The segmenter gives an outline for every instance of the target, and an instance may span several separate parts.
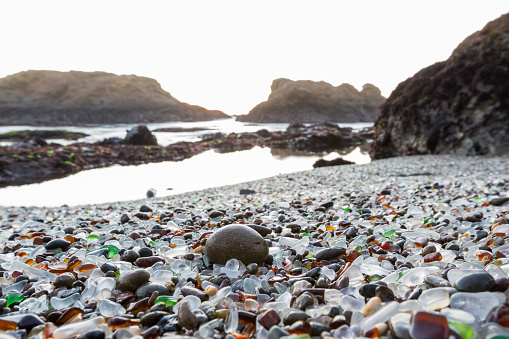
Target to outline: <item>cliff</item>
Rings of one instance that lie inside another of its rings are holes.
[[[422,154],[496,155],[509,153],[509,127],[507,123],[509,116],[509,13],[489,23],[481,30],[468,37],[457,47],[446,61],[436,63],[420,71],[412,77],[399,84],[381,108],[381,114],[375,124],[375,139],[370,154],[374,159],[405,155]]]
[[[238,121],[269,123],[299,122],[306,123],[329,122],[367,122],[374,121],[378,115],[380,106],[385,99],[378,88],[370,84],[366,84],[360,92],[351,85],[345,84],[335,87],[325,82],[317,82],[306,80],[294,81],[286,79],[278,79],[273,81],[271,88],[271,93],[267,101],[260,103],[250,111],[248,115],[237,117]]]
[[[134,123],[142,123],[176,121],[196,121],[229,118],[224,112],[210,110],[180,102],[162,89],[159,83],[153,79],[131,75],[118,75],[102,72],[79,72],[35,71],[31,70],[14,74],[0,79],[0,125],[70,125],[99,124]]]

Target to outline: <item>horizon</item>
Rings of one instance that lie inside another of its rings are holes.
[[[454,0],[439,4],[419,2],[391,1],[380,3],[375,1],[347,4],[325,1],[311,5],[302,1],[239,3],[233,1],[170,3],[156,0],[140,7],[136,1],[78,2],[53,1],[49,3],[30,2],[0,4],[4,16],[0,22],[0,28],[9,33],[4,40],[4,61],[0,69],[0,77],[30,70],[101,72],[142,76],[154,79],[177,100],[234,115],[246,114],[259,103],[267,100],[273,79],[324,81],[336,87],[344,83],[350,84],[360,91],[365,83],[376,85],[387,99],[397,85],[427,66],[447,59],[459,43],[508,11],[507,3],[492,0],[487,7],[475,2]],[[19,15],[24,19],[20,25]]]

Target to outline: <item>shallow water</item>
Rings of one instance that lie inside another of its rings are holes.
[[[227,134],[234,132],[236,133],[255,132],[261,129],[266,129],[269,131],[277,131],[286,130],[288,123],[271,123],[265,124],[238,122],[232,119],[222,119],[218,120],[194,122],[177,122],[157,123],[147,124],[147,127],[152,131],[159,128],[203,128],[207,130],[192,132],[154,132],[159,144],[165,146],[176,142],[183,141],[193,142],[198,141],[205,135],[220,132]],[[86,142],[93,143],[111,137],[119,137],[124,138],[127,131],[138,124],[119,124],[117,125],[83,126],[60,126],[56,127],[32,126],[0,126],[0,133],[4,133],[12,131],[29,130],[64,130],[89,134],[87,137],[74,141],[59,139],[47,140],[65,145],[77,142]],[[373,123],[350,123],[346,124],[337,124],[341,127],[351,127],[355,129],[360,129],[373,126]],[[2,141],[0,145],[7,145],[12,144],[12,142]]]
[[[319,156],[304,156],[296,152],[281,150],[271,152],[270,148],[255,147],[251,150],[222,154],[210,150],[186,160],[175,162],[154,163],[135,166],[115,166],[85,171],[63,178],[40,183],[0,189],[0,206],[44,206],[48,207],[66,205],[91,204],[139,199],[144,198],[148,189],[156,188],[158,197],[171,195],[213,187],[235,184],[292,172],[311,170],[314,162],[320,158]],[[370,162],[367,152],[357,147],[341,157],[359,164]],[[323,159],[330,160],[341,155],[334,152],[325,155]]]

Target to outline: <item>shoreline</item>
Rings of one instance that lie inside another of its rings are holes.
[[[66,146],[51,144],[16,146],[0,146],[0,187],[15,186],[39,182],[71,175],[87,169],[108,167],[114,165],[135,165],[168,161],[179,161],[212,149],[220,153],[226,153],[251,149],[256,146],[287,150],[299,151],[318,155],[323,152],[340,150],[355,146],[361,146],[369,142],[372,138],[372,132],[364,130],[354,132],[351,128],[340,128],[334,125],[319,124],[306,127],[290,129],[286,131],[276,132],[261,130],[255,133],[231,133],[227,135],[220,133],[210,134],[202,137],[201,141],[193,142],[179,142],[166,146],[117,144],[100,143],[77,143]]]
[[[246,338],[265,338],[274,331],[288,335],[298,330],[316,337],[331,338],[340,332],[354,338],[369,337],[373,331],[391,339],[435,323],[445,334],[467,326],[481,337],[501,332],[509,291],[509,247],[504,243],[509,234],[509,157],[432,155],[382,159],[365,164],[320,168],[237,184],[190,192],[168,197],[51,208],[29,207],[0,207],[1,247],[0,262],[5,272],[0,278],[18,299],[5,306],[0,303],[0,319],[8,321],[11,329],[21,328],[28,317],[42,324],[53,322],[51,329],[57,335],[73,328],[74,333],[83,335],[92,330],[83,325],[93,322],[110,331],[122,331],[119,322],[133,335],[151,334],[155,338],[170,335],[197,335],[200,339],[230,332]],[[212,262],[213,248],[207,245],[214,235],[229,232],[239,227],[246,232],[245,236],[233,238],[220,250],[230,258],[226,266]],[[257,250],[251,247],[249,231],[267,245],[266,259],[251,259]],[[244,245],[244,262],[236,261],[236,241]],[[482,307],[464,306],[464,298],[474,298]],[[77,322],[67,321],[68,309],[79,315]],[[236,318],[233,328],[225,326],[224,318]],[[101,298],[89,291],[101,287]],[[471,278],[478,284],[461,283]],[[428,296],[441,295],[440,302]]]

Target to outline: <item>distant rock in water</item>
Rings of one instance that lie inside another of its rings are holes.
[[[126,144],[137,145],[158,145],[156,137],[152,134],[150,130],[144,125],[139,125],[129,130],[128,130],[124,141]]]
[[[509,153],[509,63],[509,13],[489,23],[481,30],[468,37],[457,47],[446,61],[436,63],[420,71],[412,77],[399,84],[382,107],[380,116],[375,125],[375,139],[370,154],[375,159],[406,155],[421,154],[495,155]]]
[[[349,161],[338,157],[338,158],[332,160],[328,160],[320,159],[316,161],[313,165],[313,168],[326,167],[343,165],[354,164],[354,162]]]
[[[219,111],[214,111],[180,102],[162,89],[159,83],[153,79],[131,75],[118,75],[102,72],[83,72],[75,71],[67,72],[30,70],[14,74],[0,79],[0,125],[72,125],[163,122],[174,121],[203,121],[230,117]]]
[[[278,79],[273,81],[271,88],[271,93],[268,100],[257,105],[246,115],[237,117],[237,121],[265,123],[286,123],[297,122],[306,123],[329,122],[343,123],[362,122],[372,122],[378,117],[379,108],[385,99],[378,88],[370,84],[365,84],[360,92],[351,85],[345,84],[335,87],[328,83],[305,80],[294,81],[286,79]]]

